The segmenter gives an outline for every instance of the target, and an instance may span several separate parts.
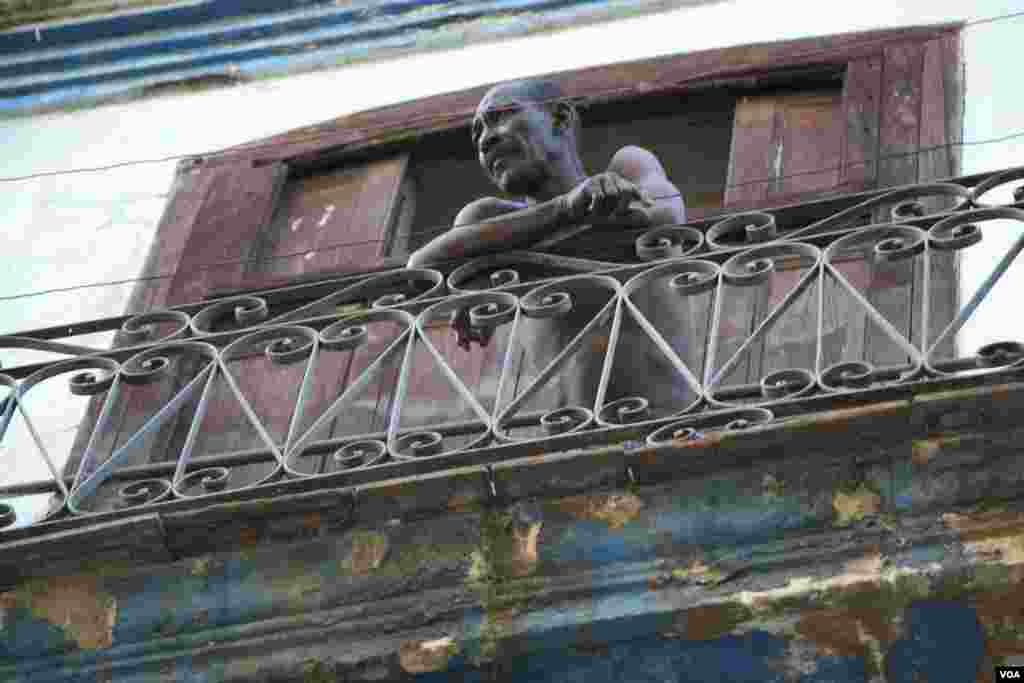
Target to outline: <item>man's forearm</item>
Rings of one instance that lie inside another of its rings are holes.
[[[456,259],[477,256],[499,251],[527,247],[539,241],[556,229],[568,225],[571,221],[564,196],[560,196],[547,202],[498,216],[473,224],[457,226],[432,241],[413,254],[409,259],[408,267],[416,267]]]

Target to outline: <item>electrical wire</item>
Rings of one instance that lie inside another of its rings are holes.
[[[250,152],[256,150],[290,146],[314,141],[345,129],[341,124],[328,125],[314,124],[316,131],[307,136],[296,136],[283,141],[264,143],[245,143],[199,154],[178,154],[155,158],[117,162],[99,166],[40,172],[18,176],[0,177],[0,183],[16,182],[54,176],[108,171],[135,165],[167,163],[184,159],[216,157],[230,153]],[[442,114],[424,114],[403,119],[402,124],[405,128],[417,125],[464,119],[465,112]],[[963,29],[1024,17],[1024,10],[972,20],[963,24]],[[624,86],[617,88],[611,88],[587,94],[587,98],[597,98],[632,93],[632,87]],[[835,53],[836,48],[820,48],[793,53],[789,58],[804,58]],[[893,42],[891,36],[850,43],[842,47],[846,49]],[[722,69],[711,69],[689,77],[686,81],[697,81],[713,76],[723,76]],[[540,101],[546,103],[559,98]]]
[[[86,289],[163,280],[218,268],[252,263],[277,261],[329,252],[352,247],[387,242],[387,237],[330,244],[320,247],[270,256],[197,264],[188,270],[169,273],[63,287],[0,297],[0,302],[4,302],[52,294],[66,293]],[[879,158],[847,165],[829,167],[730,185],[725,187],[733,187],[758,183],[773,182],[790,177],[838,171],[850,166],[874,164],[881,161],[909,157],[935,150],[999,143],[1024,137],[1024,131],[989,139],[963,142],[924,148],[911,152],[884,156]],[[430,229],[398,234],[402,236],[431,237],[446,232],[453,227],[448,225]],[[737,212],[724,206],[721,211],[701,217],[701,221]],[[682,192],[651,197],[654,202],[684,196]],[[826,192],[833,188],[821,188],[819,192]],[[471,223],[460,227],[472,227]]]
[[[163,280],[200,271],[240,264],[276,261],[339,250],[355,246],[384,243],[387,238],[379,238],[338,243],[284,254],[194,265],[191,270],[56,288],[0,297],[1,302],[102,287]],[[789,178],[840,171],[851,166],[870,165],[889,160],[915,156],[935,150],[999,143],[1024,137],[1024,130],[994,138],[937,145],[905,153],[886,155],[860,162],[808,170],[725,185],[724,189],[774,182]],[[174,155],[155,159],[120,162],[103,166],[47,172],[13,177],[0,178],[0,182],[12,182],[59,175],[106,171],[141,164],[162,163],[200,156],[209,156],[231,151],[248,151],[265,147],[288,146],[325,136],[333,131],[321,130],[308,138],[292,138],[285,142],[234,147],[203,155]],[[965,22],[964,27],[993,23],[1024,16],[1024,11]],[[451,226],[446,225],[399,235],[429,238],[450,230]],[[439,121],[464,118],[464,113],[441,115],[426,115],[407,120]],[[880,38],[847,45],[846,48],[891,42],[891,38]],[[793,54],[800,57],[834,53],[834,47]],[[615,88],[592,94],[596,97],[632,90],[627,88]],[[694,123],[687,122],[687,126],[696,127],[721,122],[725,117]],[[653,197],[656,201],[681,197],[683,193]],[[704,216],[702,220],[733,212],[726,208],[722,212]],[[719,72],[710,71],[688,80],[696,80]],[[823,192],[833,188],[821,188]]]

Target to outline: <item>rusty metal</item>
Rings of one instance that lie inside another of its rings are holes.
[[[448,273],[430,269],[398,270],[339,283],[333,290],[317,284],[237,297],[67,328],[117,332],[113,350],[85,346],[50,332],[0,337],[0,348],[30,349],[55,356],[26,375],[15,368],[0,376],[0,426],[8,472],[29,472],[0,482],[0,529],[17,529],[59,518],[217,499],[295,484],[361,485],[376,480],[474,464],[485,468],[490,495],[499,494],[489,464],[527,452],[538,453],[626,440],[655,445],[701,439],[718,430],[754,429],[776,417],[817,409],[828,397],[873,397],[886,388],[906,389],[950,380],[985,381],[1024,368],[1024,343],[1007,330],[970,349],[958,337],[1012,268],[1024,246],[1024,211],[1012,185],[1024,177],[1024,169],[1014,169],[964,181],[907,187],[847,203],[830,216],[765,212],[654,230],[636,239],[636,262],[614,263],[515,251],[464,263]],[[962,301],[940,298],[942,269],[1010,231],[1013,237],[971,295]],[[55,436],[54,409],[74,400],[85,408],[75,438]],[[229,403],[234,412],[216,435],[246,432],[249,440],[219,446],[203,420],[218,418]],[[271,412],[252,395],[252,385],[279,388],[282,404]],[[323,367],[348,367],[343,380],[325,384]],[[593,374],[561,392],[580,367]],[[553,335],[544,349],[531,348],[546,329]],[[634,466],[624,461],[624,477],[635,480]],[[141,418],[125,421],[133,408]]]

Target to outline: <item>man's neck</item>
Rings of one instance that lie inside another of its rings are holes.
[[[586,179],[582,164],[578,157],[558,159],[553,166],[552,171],[541,185],[524,198],[528,205],[534,205],[546,202],[569,192]]]

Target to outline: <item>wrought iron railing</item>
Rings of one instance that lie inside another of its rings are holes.
[[[1024,368],[1024,351],[1015,322],[1016,258],[1024,246],[1024,191],[1010,187],[1024,176],[1024,168],[1001,173],[884,191],[651,231],[637,237],[635,263],[610,263],[528,252],[505,253],[465,263],[451,271],[403,270],[331,283],[318,283],[145,314],[87,327],[118,330],[113,349],[91,348],[53,339],[53,331],[0,338],[0,348],[29,348],[61,356],[2,376],[0,525],[11,535],[72,518],[93,519],[181,501],[223,499],[295,479],[335,487],[573,447],[642,438],[650,445],[702,438],[710,431],[735,429],[825,407],[830,401],[871,400],[883,391],[910,391],[947,381],[983,382]]]

